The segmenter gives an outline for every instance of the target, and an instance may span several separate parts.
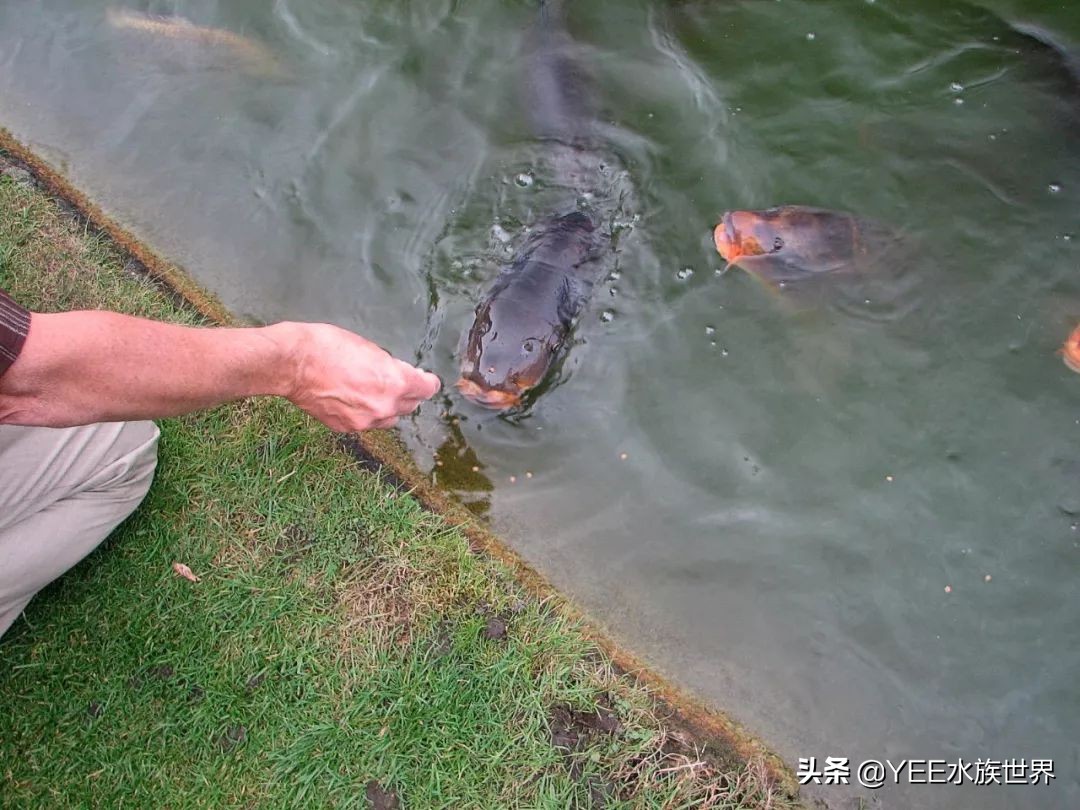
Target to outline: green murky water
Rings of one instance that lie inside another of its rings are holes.
[[[595,152],[606,171],[589,189],[560,187],[551,148],[529,135],[519,55],[535,10],[526,2],[175,1],[137,7],[241,34],[248,43],[133,28],[99,2],[0,3],[0,120],[160,250],[181,262],[236,310],[260,319],[320,319],[344,324],[454,380],[458,342],[484,289],[533,225],[579,204],[602,218],[610,247],[599,284],[557,382],[525,413],[509,419],[478,410],[448,391],[403,430],[420,463],[482,513],[525,555],[647,659],[728,711],[787,757],[1055,759],[1057,779],[1050,787],[888,787],[875,794],[885,807],[1072,807],[1080,803],[1080,592],[1080,380],[1053,354],[1080,317],[1080,92],[1063,59],[1009,25],[1080,46],[1080,6],[1031,0],[992,3],[579,0],[567,13],[601,124]],[[864,282],[772,291],[738,270],[723,275],[708,233],[721,211],[785,203],[851,210],[900,230],[910,248],[882,275]],[[864,792],[853,786],[822,791],[836,805]]]

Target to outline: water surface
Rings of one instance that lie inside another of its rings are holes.
[[[47,4],[0,3],[0,121],[165,254],[178,260],[236,310],[258,320],[319,319],[346,325],[453,381],[459,339],[486,287],[530,230],[552,213],[580,205],[604,220],[603,276],[557,380],[525,413],[500,418],[445,393],[403,429],[420,465],[490,520],[526,557],[648,661],[726,710],[794,763],[798,757],[1055,758],[1057,779],[1050,788],[890,788],[876,794],[885,807],[1073,807],[1080,803],[1079,596],[1072,579],[1080,568],[1080,379],[1053,354],[1080,317],[1080,93],[1063,60],[1009,24],[1067,46],[1080,44],[1080,13],[1066,4],[878,2],[570,2],[569,22],[601,121],[595,182],[579,190],[558,185],[551,147],[530,136],[519,59],[534,7],[524,2],[275,2],[192,0],[129,6],[248,36],[274,56],[273,68],[217,45],[112,27],[104,3],[55,0]],[[708,233],[722,211],[786,203],[850,210],[895,228],[910,248],[866,281],[772,290],[736,269],[723,274]],[[854,786],[828,794],[836,803],[858,795]]]

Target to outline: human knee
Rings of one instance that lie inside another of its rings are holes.
[[[124,484],[131,487],[133,495],[137,493],[140,501],[149,489],[152,482],[157,463],[157,450],[160,432],[156,424],[150,421],[124,422],[122,426],[124,444],[130,447],[124,458],[127,473],[124,477]]]

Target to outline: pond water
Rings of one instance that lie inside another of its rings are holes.
[[[819,792],[837,806],[865,794],[890,807],[1080,807],[1080,589],[1080,380],[1054,353],[1080,318],[1080,83],[1067,56],[1038,41],[1080,45],[1080,7],[1023,0],[984,3],[598,0],[568,4],[567,22],[599,121],[593,156],[604,167],[587,189],[561,184],[553,147],[531,136],[520,54],[536,9],[530,2],[179,0],[128,6],[131,12],[173,14],[232,35],[157,25],[96,0],[0,3],[0,121],[164,254],[180,262],[235,310],[259,320],[322,319],[351,327],[443,376],[447,389],[402,430],[420,465],[483,515],[524,555],[635,651],[742,722],[786,758],[1054,759],[1056,778],[1049,787],[843,787]],[[538,222],[579,205],[604,221],[603,273],[556,380],[525,412],[503,417],[465,403],[454,390],[459,340],[487,286]],[[907,246],[878,277],[773,290],[738,269],[723,273],[709,233],[722,212],[787,203],[846,210],[896,229]]]

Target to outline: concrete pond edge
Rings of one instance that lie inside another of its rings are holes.
[[[791,797],[799,796],[797,779],[783,760],[732,718],[671,681],[657,667],[615,642],[597,621],[586,614],[452,496],[435,485],[414,462],[402,442],[390,431],[372,431],[340,437],[340,446],[364,468],[379,472],[400,488],[408,491],[425,507],[462,532],[473,553],[496,560],[508,568],[519,585],[530,596],[545,603],[576,624],[587,639],[609,659],[617,673],[631,677],[649,692],[664,723],[701,750],[705,757],[724,767],[740,767],[753,758],[760,758],[776,788]],[[212,294],[205,290],[177,265],[162,258],[77,189],[60,172],[0,126],[0,156],[29,173],[41,190],[70,212],[89,230],[105,236],[127,260],[127,269],[150,278],[179,305],[197,313],[209,325],[244,325]]]

